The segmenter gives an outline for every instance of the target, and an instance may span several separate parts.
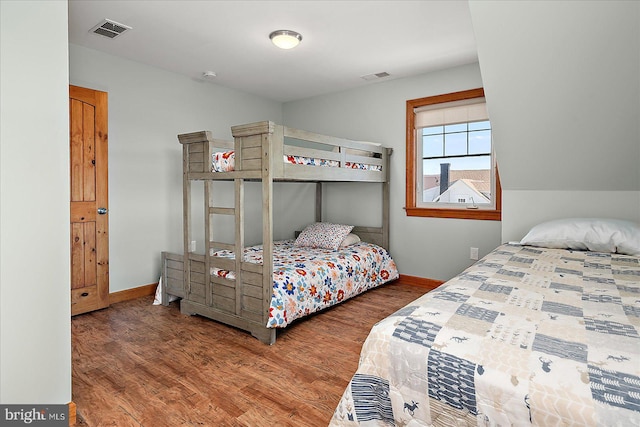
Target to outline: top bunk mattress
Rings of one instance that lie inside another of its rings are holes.
[[[221,151],[212,153],[211,172],[231,172],[235,170],[235,151],[231,150],[229,151]],[[289,164],[293,164],[311,166],[334,167],[340,167],[340,162],[336,160],[325,159],[318,157],[312,157],[288,155],[283,155],[283,162]],[[354,162],[345,162],[345,168],[354,169],[376,171],[382,171],[382,166],[378,165]]]

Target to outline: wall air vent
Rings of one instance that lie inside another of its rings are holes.
[[[103,36],[104,36],[112,39],[121,35],[128,30],[132,29],[132,27],[113,21],[109,19],[105,19],[88,31]]]
[[[390,74],[386,72],[379,72],[381,73],[369,74],[370,75],[361,76],[362,79],[367,80],[374,80],[390,76]]]

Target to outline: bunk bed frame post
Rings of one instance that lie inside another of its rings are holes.
[[[242,288],[243,276],[242,269],[243,255],[236,255],[244,253],[244,195],[244,179],[240,178],[235,178],[234,182],[235,200],[234,204],[235,214],[235,246],[234,253],[236,254],[235,259],[235,270],[236,274],[235,283],[235,311],[236,315],[242,315]]]
[[[235,256],[235,271],[236,275],[235,282],[235,304],[234,311],[236,315],[241,316],[243,308],[242,300],[244,291],[243,286],[243,274],[242,267],[244,259],[244,244],[245,232],[244,200],[245,196],[244,189],[244,180],[241,176],[234,179],[234,193],[235,191],[234,204],[235,232],[235,246],[234,250]],[[235,137],[234,144],[235,161],[237,165],[242,165],[243,159],[243,153],[241,139]]]
[[[320,182],[316,182],[316,186],[315,207],[315,221],[318,222],[322,222],[322,210],[323,192],[322,183]]]
[[[204,181],[204,219],[205,217],[204,226],[204,234],[205,272],[210,271],[210,258],[211,242],[213,239],[213,231],[211,227],[211,208],[213,204],[213,181]],[[205,295],[205,301],[207,306],[211,306],[213,303],[213,296],[212,292],[207,291]]]
[[[183,278],[184,284],[183,286],[185,298],[189,296],[191,288],[190,271],[190,250],[190,243],[192,235],[192,224],[190,211],[191,209],[191,182],[188,178],[189,169],[190,167],[189,158],[190,154],[188,145],[184,144],[183,147]]]
[[[383,158],[383,163],[386,165],[385,170],[385,177],[382,186],[382,246],[390,252],[390,166],[390,157],[393,151],[393,148],[385,148],[382,154]]]
[[[282,127],[278,125],[277,130],[272,122],[267,122],[268,127],[262,135],[262,205],[263,263],[262,282],[263,280],[262,311],[263,315],[262,324],[266,325],[269,320],[270,306],[273,290],[273,192],[272,159],[274,154],[272,151],[273,143],[272,139],[279,138],[283,138]],[[272,328],[265,330],[266,337],[261,338],[264,342],[266,338],[269,344],[274,344],[276,337],[276,330]]]
[[[244,262],[242,254],[244,250],[244,179],[240,177],[236,178],[235,198],[236,238],[235,252],[236,256],[236,315],[243,319],[248,316],[247,312],[253,312],[257,308],[246,304],[251,293],[250,288],[257,284],[253,278],[258,272],[260,289],[257,307],[259,320],[248,322],[244,325],[254,337],[267,344],[273,344],[276,339],[276,328],[266,328],[269,318],[269,311],[273,290],[273,158],[281,159],[282,155],[275,152],[274,146],[283,145],[273,141],[283,138],[282,127],[268,121],[232,127],[235,144],[235,170],[239,173],[244,170],[254,170],[257,159],[260,165],[259,169],[261,186],[262,202],[262,264],[257,271],[256,267]]]

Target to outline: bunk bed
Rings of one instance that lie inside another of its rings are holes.
[[[180,308],[183,313],[200,315],[248,331],[264,343],[273,344],[276,338],[276,329],[287,325],[296,319],[328,307],[398,277],[397,267],[389,255],[389,158],[393,150],[377,144],[327,136],[282,126],[268,121],[231,127],[234,142],[214,139],[210,131],[204,131],[177,135],[183,147],[183,254],[162,252],[162,301],[167,302],[170,296],[180,297]],[[323,182],[355,182],[378,183],[382,190],[382,223],[380,227],[327,224],[322,219]],[[273,183],[278,181],[309,182],[316,184],[315,221],[294,240],[273,241]],[[262,245],[245,246],[245,183],[251,181],[260,182],[262,209]],[[204,254],[189,251],[192,234],[192,184],[195,180],[204,182]],[[234,181],[234,203],[233,207],[215,205],[213,184],[219,181]],[[234,217],[234,243],[219,241],[214,225],[216,215]],[[323,283],[306,282],[312,278]]]
[[[344,392],[331,421],[330,426],[628,426],[640,424],[640,227],[632,222],[595,219],[570,219],[545,222],[533,228],[520,242],[501,245],[467,270],[376,324],[363,345],[358,369]]]

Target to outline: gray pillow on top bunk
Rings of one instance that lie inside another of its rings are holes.
[[[353,226],[348,225],[336,224],[322,222],[318,222],[309,225],[302,231],[295,241],[294,246],[312,248],[319,248],[337,250],[346,237],[351,233]]]

